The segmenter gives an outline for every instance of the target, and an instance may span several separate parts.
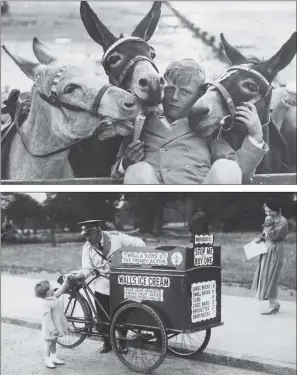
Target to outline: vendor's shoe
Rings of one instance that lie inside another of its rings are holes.
[[[128,349],[124,340],[119,340],[119,352],[122,354],[126,354],[128,353]]]
[[[104,342],[102,347],[100,351],[98,351],[102,354],[104,354],[111,351],[112,349],[112,348],[109,342]]]
[[[51,357],[47,357],[47,359],[46,357],[44,363],[47,368],[51,368],[52,369],[56,368],[56,367],[52,361]]]
[[[55,364],[59,365],[63,365],[65,364],[64,361],[63,361],[60,359],[55,356],[57,355],[53,355],[50,357],[54,365]]]

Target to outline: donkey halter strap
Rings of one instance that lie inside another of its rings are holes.
[[[57,94],[57,86],[60,80],[62,75],[71,65],[66,65],[58,71],[52,83],[50,91],[50,96],[46,96],[46,95],[39,92],[39,96],[45,101],[54,106],[58,108],[64,107],[67,109],[74,111],[84,111],[89,113],[94,117],[98,116],[98,108],[101,100],[104,94],[111,85],[109,84],[104,85],[98,92],[95,98],[91,109],[89,110],[82,108],[67,102],[60,101]]]
[[[153,66],[157,72],[159,72],[156,66],[153,61],[149,58],[144,56],[137,55],[128,62],[130,63],[127,64],[118,78],[116,78],[109,72],[104,68],[106,72],[110,78],[113,84],[119,87],[122,83],[125,77],[133,65],[138,61],[142,60],[146,60],[150,62]],[[135,41],[144,43],[148,45],[143,39],[136,37],[126,37],[118,40],[109,47],[104,54],[101,61],[101,62],[103,66],[106,61],[107,57],[109,53],[115,49],[118,46],[128,41]]]
[[[141,42],[146,43],[143,39],[136,37],[124,37],[126,38],[121,38],[114,43],[107,49],[102,58],[102,64],[104,63],[108,54],[119,45],[125,43],[127,41],[137,41]]]
[[[271,93],[272,87],[264,76],[260,73],[247,64],[243,65],[235,65],[227,69],[223,75],[219,77],[217,81],[213,82],[207,83],[208,85],[213,86],[219,91],[227,106],[231,115],[235,117],[236,108],[233,100],[231,96],[225,87],[220,83],[226,78],[238,71],[241,70],[249,72],[258,77],[265,86],[266,87],[266,91],[264,95],[260,94],[260,93],[253,98],[249,102],[253,104],[257,103],[259,101],[263,98],[267,97]]]
[[[63,107],[73,111],[84,111],[91,114],[91,115],[99,118],[104,116],[97,113],[100,102],[104,94],[111,85],[109,84],[104,85],[98,92],[96,96],[92,105],[92,109],[88,110],[66,102],[60,101],[57,95],[57,85],[60,80],[62,75],[71,65],[67,65],[62,68],[59,71],[56,75],[52,83],[50,91],[50,96],[48,96],[39,92],[38,93],[41,98],[48,103],[60,109]],[[18,133],[24,146],[26,150],[32,157],[43,158],[49,157],[65,151],[81,143],[84,140],[82,139],[75,141],[69,145],[62,147],[59,149],[42,154],[38,154],[31,152],[23,136],[20,128],[18,122],[18,115],[22,105],[18,105],[14,120],[11,126],[15,125]]]
[[[226,70],[226,73],[220,77],[217,81],[219,83],[226,78],[231,75],[240,70],[252,73],[254,75],[259,78],[266,88],[266,91],[264,95],[261,95],[260,93],[250,100],[250,104],[251,103],[255,104],[256,103],[264,97],[264,98],[268,96],[272,90],[272,86],[264,76],[260,73],[254,69],[253,69],[251,65],[247,64],[243,64],[241,65],[236,65],[232,66]]]

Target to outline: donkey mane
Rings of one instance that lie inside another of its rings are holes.
[[[31,108],[32,98],[37,88],[38,87],[34,84],[31,89],[31,91],[26,92],[21,95],[25,98],[24,99],[20,110],[19,117],[23,116],[25,117],[22,117],[23,121],[22,122],[26,120],[29,114]]]
[[[277,75],[275,74],[273,74],[272,70],[268,68],[267,62],[268,61],[263,58],[262,59],[252,55],[246,57],[246,63],[248,64],[252,64],[254,69],[264,76],[268,81],[269,82],[271,83],[276,80]]]

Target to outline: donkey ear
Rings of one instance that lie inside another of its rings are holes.
[[[150,11],[149,12],[138,25],[133,32],[132,35],[133,36],[141,38],[147,41],[151,38],[155,30],[161,14],[161,1],[155,1]]]
[[[40,64],[39,63],[35,63],[25,59],[17,55],[10,53],[4,45],[2,45],[3,50],[7,53],[18,66],[26,75],[29,78],[34,81],[35,81],[36,74],[36,70],[37,68]]]
[[[247,61],[246,57],[240,53],[237,49],[230,44],[228,43],[223,34],[222,32],[220,35],[223,46],[224,46],[225,52],[227,56],[231,63],[235,65],[238,64],[246,63]]]
[[[291,62],[294,57],[296,53],[296,30],[289,39],[280,49],[277,53],[266,62],[266,66],[271,72],[273,76],[277,75],[278,72],[282,70]]]
[[[98,18],[97,16],[86,1],[81,1],[80,6],[80,12],[81,18],[88,33],[92,39],[103,47],[104,51],[106,51],[108,47],[112,45],[117,39],[108,29]]]
[[[33,40],[33,51],[35,55],[39,62],[43,64],[48,65],[58,60],[57,59],[57,58],[51,54],[51,53],[43,43],[41,43],[37,37],[34,37]]]

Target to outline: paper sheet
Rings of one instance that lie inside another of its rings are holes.
[[[256,243],[254,240],[244,246],[244,250],[247,258],[248,260],[258,256],[262,254],[267,253],[267,248],[264,242]]]

